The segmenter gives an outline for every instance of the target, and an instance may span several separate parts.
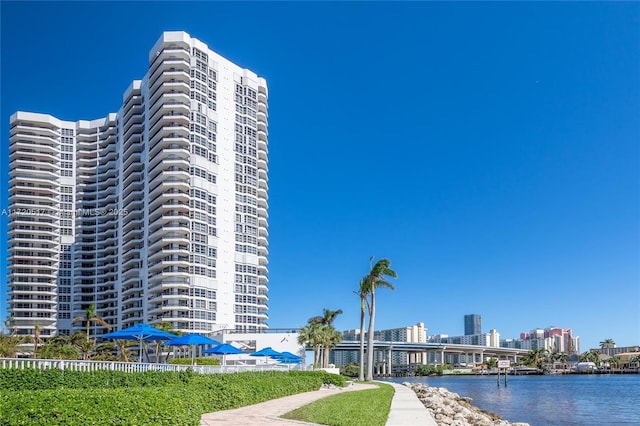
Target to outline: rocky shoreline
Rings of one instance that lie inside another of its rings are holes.
[[[529,426],[529,423],[515,422],[510,422],[503,419],[497,414],[488,412],[476,407],[471,404],[472,399],[468,397],[462,397],[457,394],[441,387],[429,387],[422,384],[411,383],[405,382],[404,385],[412,389],[431,414],[439,426]]]

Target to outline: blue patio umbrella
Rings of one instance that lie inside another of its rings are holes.
[[[271,357],[279,355],[281,353],[274,350],[270,347],[266,347],[249,355],[252,356],[256,356],[256,357],[260,356],[264,356],[265,358],[265,363],[266,365],[267,357]]]
[[[273,358],[279,361],[280,363],[285,364],[298,364],[302,362],[302,358],[301,357],[290,352],[284,351],[280,353],[281,354],[271,356],[271,358]]]
[[[272,356],[272,358],[278,359],[283,358],[297,359],[301,360],[302,358],[299,356],[290,352],[284,351],[277,355]]]
[[[219,345],[219,342],[208,337],[199,334],[193,333],[183,335],[164,344],[174,346],[191,346],[214,345]],[[192,364],[194,359],[195,355],[193,348],[191,352]]]
[[[148,324],[144,323],[140,323],[131,327],[121,330],[105,334],[102,337],[106,339],[127,340],[135,340],[139,342],[139,363],[142,359],[142,341],[169,340],[174,339],[178,336],[155,328]]]
[[[202,353],[223,355],[223,366],[227,364],[225,358],[227,354],[244,354],[245,352],[227,343],[224,343],[204,351]]]
[[[280,358],[275,358],[282,364],[300,364],[302,361],[303,360],[299,357],[278,357]]]
[[[264,356],[271,357],[279,355],[281,353],[274,350],[270,347],[266,347],[249,355],[252,356]]]

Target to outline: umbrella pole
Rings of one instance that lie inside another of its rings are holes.
[[[138,362],[141,363],[142,363],[142,339],[140,336],[139,343],[139,358]]]

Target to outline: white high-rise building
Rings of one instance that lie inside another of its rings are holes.
[[[117,330],[142,322],[171,322],[177,330],[205,333],[223,329],[251,332],[267,328],[268,185],[267,170],[267,85],[264,79],[211,51],[204,43],[183,32],[165,32],[149,53],[149,70],[141,81],[134,81],[125,92],[121,109],[98,120],[64,121],[45,114],[18,112],[12,115],[10,139],[9,258],[9,315],[13,317],[11,328],[21,335],[33,334],[37,326],[44,337],[83,328],[81,324],[71,325],[72,318],[82,316],[92,303],[97,314]],[[99,326],[95,331],[99,336],[107,330]]]

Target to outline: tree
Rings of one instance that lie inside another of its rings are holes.
[[[44,359],[78,359],[79,355],[79,351],[77,347],[72,344],[69,336],[61,335],[49,337],[38,350],[38,355]]]
[[[373,356],[374,348],[373,344],[375,313],[375,292],[376,288],[388,288],[394,291],[395,287],[387,280],[388,277],[393,278],[397,277],[396,272],[390,268],[391,262],[387,259],[383,258],[370,267],[370,272],[363,279],[366,283],[365,288],[369,296],[369,326],[367,344],[367,370],[366,381],[373,381]],[[374,258],[370,257],[370,265]]]
[[[171,322],[161,322],[161,323],[154,325],[154,327],[161,330],[166,332],[173,333],[174,327]],[[165,342],[157,340],[155,342],[155,351],[156,363],[160,363],[160,355]]]
[[[498,361],[497,358],[490,358],[484,361],[487,368],[488,369],[493,369],[497,368]]]
[[[301,329],[298,336],[298,343],[311,347],[314,353],[314,367],[318,367],[320,364],[320,358],[321,332],[322,326],[319,324],[313,324],[309,323]]]
[[[342,334],[332,326],[324,326],[322,333],[323,355],[324,355],[323,362],[324,367],[327,368],[329,365],[329,355],[331,351],[331,348],[335,347],[336,344],[342,341]]]
[[[547,360],[548,352],[545,348],[538,348],[532,350],[523,358],[522,363],[528,366],[534,366],[537,368],[541,368],[544,363]]]
[[[322,350],[321,365],[323,368],[327,368],[329,363],[329,354],[332,347],[337,343],[341,341],[342,335],[332,326],[333,322],[337,316],[343,313],[342,309],[334,310],[324,308],[322,316],[311,317],[307,322],[312,325],[320,325],[320,327],[318,338],[319,344]]]
[[[368,281],[362,278],[359,283],[359,290],[355,292],[360,298],[360,332],[359,339],[360,337],[359,360],[359,370],[358,381],[364,381],[365,377],[364,373],[365,359],[364,347],[365,333],[365,310],[368,310],[368,296],[369,292],[368,287]]]
[[[599,342],[601,348],[601,352],[605,354],[605,349],[607,355],[611,355],[611,353],[610,349],[616,347],[616,344],[613,339],[609,338],[603,341]]]
[[[611,357],[611,358],[605,360],[604,362],[608,364],[608,367],[609,369],[614,368],[618,368],[620,365],[620,359],[619,359],[615,357]]]
[[[599,364],[599,352],[595,351],[589,351],[581,354],[580,359],[581,362],[593,362],[597,364]]]
[[[23,336],[17,335],[15,327],[10,334],[6,334],[6,330],[10,327],[13,317],[7,317],[4,322],[2,329],[0,332],[0,357],[7,357],[11,358],[16,356],[18,352],[18,347],[27,341],[27,336]]]
[[[332,326],[333,322],[337,316],[344,312],[340,309],[334,311],[324,308],[322,316],[316,316],[309,319],[307,323],[314,324],[320,324],[324,326]]]
[[[95,304],[91,303],[86,310],[84,317],[80,316],[73,319],[71,323],[72,325],[79,322],[81,323],[86,322],[86,340],[89,340],[90,336],[90,331],[91,323],[97,323],[103,326],[109,330],[111,329],[111,326],[101,317],[96,314]]]
[[[40,334],[41,328],[38,324],[34,326],[34,330],[33,343],[34,343],[33,356],[35,358],[37,358],[37,354],[38,348],[41,343],[42,339]]]
[[[133,357],[133,351],[129,350],[128,347],[133,345],[137,342],[126,340],[117,340],[118,360],[126,362],[130,362],[130,357]]]
[[[69,337],[69,341],[82,355],[82,360],[89,360],[91,353],[95,347],[95,342],[87,338],[84,331],[76,331]]]

